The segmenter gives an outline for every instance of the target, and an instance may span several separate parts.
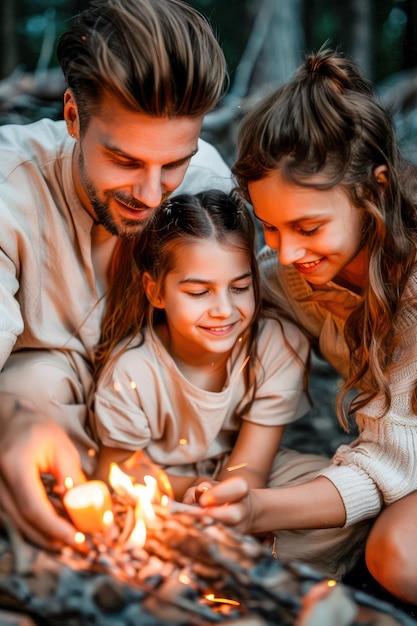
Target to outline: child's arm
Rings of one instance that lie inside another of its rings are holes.
[[[198,487],[201,483],[206,488],[231,477],[241,477],[249,488],[261,488],[266,486],[273,461],[279,448],[286,426],[269,426],[259,425],[251,422],[243,421],[237,440],[229,458],[227,466],[220,472],[215,481],[198,476],[189,486],[183,497],[183,503],[192,504],[197,502],[201,492]]]
[[[284,425],[276,426],[268,426],[256,424],[252,422],[243,421],[234,447],[228,461],[228,465],[221,471],[217,477],[218,482],[234,476],[242,476],[246,481],[249,488],[261,488],[266,486],[273,461],[279,448],[285,429]]]

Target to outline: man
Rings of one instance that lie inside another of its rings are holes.
[[[231,187],[229,171],[215,149],[198,139],[204,114],[219,102],[225,83],[225,59],[206,20],[181,0],[93,0],[89,8],[76,18],[71,29],[60,38],[57,54],[68,85],[64,98],[64,122],[45,120],[26,126],[6,126],[0,129],[0,286],[1,293],[0,340],[0,472],[0,506],[24,534],[37,543],[50,546],[73,542],[74,528],[56,514],[48,503],[39,474],[52,473],[60,485],[68,474],[78,483],[94,468],[95,445],[85,427],[87,399],[92,387],[92,359],[99,336],[105,296],[107,270],[117,237],[132,237],[142,229],[154,209],[181,185],[181,191],[194,192],[204,187]]]

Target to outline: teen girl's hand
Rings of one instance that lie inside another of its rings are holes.
[[[251,497],[251,493],[246,482],[242,477],[237,476],[225,480],[212,487],[209,481],[201,482],[197,488],[200,492],[198,499],[200,507],[200,511],[204,514],[227,525],[232,526],[244,534],[250,530],[252,523],[252,509],[253,505]]]
[[[219,481],[208,479],[199,479],[200,481],[198,484],[190,486],[185,492],[181,502],[192,505],[195,504],[199,504],[200,496],[206,491],[212,487],[219,484]]]
[[[86,480],[81,468],[78,452],[66,434],[53,420],[35,413],[26,407],[20,407],[17,411],[13,410],[7,420],[0,424],[0,525],[4,523],[5,517],[9,519],[18,530],[31,541],[46,548],[57,549],[63,545],[74,545],[75,528],[63,518],[58,515],[48,499],[41,477],[43,473],[53,475],[58,486],[63,486],[66,477],[70,475],[75,485]],[[2,410],[5,408],[2,399]]]

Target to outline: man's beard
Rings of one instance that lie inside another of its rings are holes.
[[[94,185],[87,175],[81,150],[80,152],[79,161],[80,180],[96,216],[97,221],[112,235],[129,239],[133,238],[143,231],[152,218],[152,214],[146,218],[138,220],[132,219],[122,219],[121,223],[116,222],[109,208],[109,201],[112,197],[116,199],[119,197],[127,206],[131,205],[138,210],[143,209],[149,209],[149,207],[140,203],[133,198],[128,197],[124,194],[117,192],[113,193],[107,192],[107,201],[102,201],[98,196],[97,191]],[[162,200],[163,202],[168,198],[169,194],[165,194]]]

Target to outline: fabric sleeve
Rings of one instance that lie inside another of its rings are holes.
[[[397,324],[402,344],[394,352],[392,364],[389,369],[389,386],[391,394],[391,405],[384,416],[383,396],[376,397],[357,413],[356,418],[360,434],[352,444],[339,447],[334,456],[330,467],[323,470],[320,474],[331,480],[338,490],[345,504],[347,518],[346,525],[350,525],[360,520],[377,515],[383,504],[388,505],[417,489],[417,417],[413,411],[411,401],[417,378],[417,283],[416,276],[412,276],[404,294],[404,303]]]
[[[23,332],[23,321],[19,304],[15,297],[19,287],[18,277],[19,267],[19,236],[16,234],[19,230],[3,201],[0,201],[0,216],[8,215],[7,219],[2,219],[2,227],[0,231],[0,370],[3,369],[5,363],[13,350],[17,337]],[[38,289],[40,285],[33,285],[32,289]]]
[[[310,407],[307,397],[303,390],[304,370],[309,350],[309,343],[299,329],[289,322],[284,321],[280,324],[274,319],[265,320],[260,330],[258,342],[258,384],[255,398],[248,412],[242,419],[259,424],[269,425],[283,425],[291,423],[306,413]]]
[[[145,413],[141,397],[141,390],[152,390],[152,397],[156,392],[157,386],[151,370],[146,367],[146,362],[139,358],[134,360],[134,352],[128,352],[122,354],[115,362],[109,361],[109,365],[103,372],[98,381],[94,398],[94,410],[90,413],[91,425],[96,436],[105,446],[124,448],[128,450],[134,450],[146,448],[151,438],[149,423]],[[141,381],[140,387],[133,383],[136,379]]]
[[[191,161],[183,181],[180,186],[176,189],[173,195],[181,193],[197,193],[203,190],[214,189],[219,189],[227,193],[231,191],[233,187],[230,168],[227,165],[215,147],[200,138],[198,144],[198,151]]]

